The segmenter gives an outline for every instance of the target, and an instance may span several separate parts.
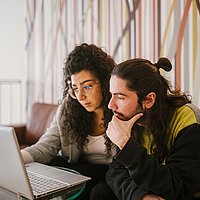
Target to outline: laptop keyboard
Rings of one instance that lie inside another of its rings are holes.
[[[59,181],[55,179],[44,176],[30,171],[27,171],[32,188],[34,194],[38,194],[45,193],[53,191],[57,189],[60,189],[64,187],[66,188],[69,184]]]

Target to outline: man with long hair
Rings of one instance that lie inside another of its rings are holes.
[[[161,58],[154,64],[147,60],[136,58],[121,63],[112,71],[110,82],[110,91],[112,95],[108,107],[113,111],[114,115],[107,129],[107,135],[110,139],[118,148],[118,152],[114,157],[106,176],[107,185],[102,183],[95,187],[92,193],[92,197],[97,199],[144,200],[162,199],[175,200],[189,200],[195,197],[200,197],[198,193],[200,190],[200,147],[199,143],[200,139],[200,110],[192,104],[189,97],[186,93],[182,93],[178,90],[171,87],[168,80],[161,75],[160,68],[169,71],[173,68],[170,62],[167,58]]]

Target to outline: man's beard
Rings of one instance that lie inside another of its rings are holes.
[[[145,113],[145,110],[142,109],[140,105],[137,106],[139,107],[137,107],[135,112],[128,116],[126,116],[123,114],[119,112],[113,111],[114,115],[119,119],[123,121],[127,121],[134,117],[136,114],[141,113]],[[139,118],[138,122],[140,120],[141,121]]]

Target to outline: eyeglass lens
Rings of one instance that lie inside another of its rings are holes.
[[[74,88],[70,88],[68,91],[68,93],[72,98],[77,99],[78,93],[81,92],[81,94],[87,96],[91,95],[92,89],[95,87],[93,86],[99,83],[93,83],[95,84],[85,85],[80,88],[82,89]]]

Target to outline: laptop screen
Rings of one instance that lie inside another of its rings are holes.
[[[31,184],[27,172],[27,170],[34,173],[34,174],[46,179],[58,182],[63,182],[62,187],[52,190],[48,192],[45,189],[43,194],[39,192],[38,195],[34,195],[39,198],[45,195],[54,197],[64,193],[68,194],[72,191],[77,191],[82,188],[85,182],[92,178],[85,176],[79,174],[73,173],[67,170],[63,170],[50,166],[34,162],[25,165],[20,151],[17,139],[15,133],[14,129],[12,127],[8,127],[0,126],[0,153],[1,157],[0,168],[0,186],[17,194],[20,196],[23,196],[30,199],[35,199],[32,190],[33,184],[31,188],[32,180]]]

